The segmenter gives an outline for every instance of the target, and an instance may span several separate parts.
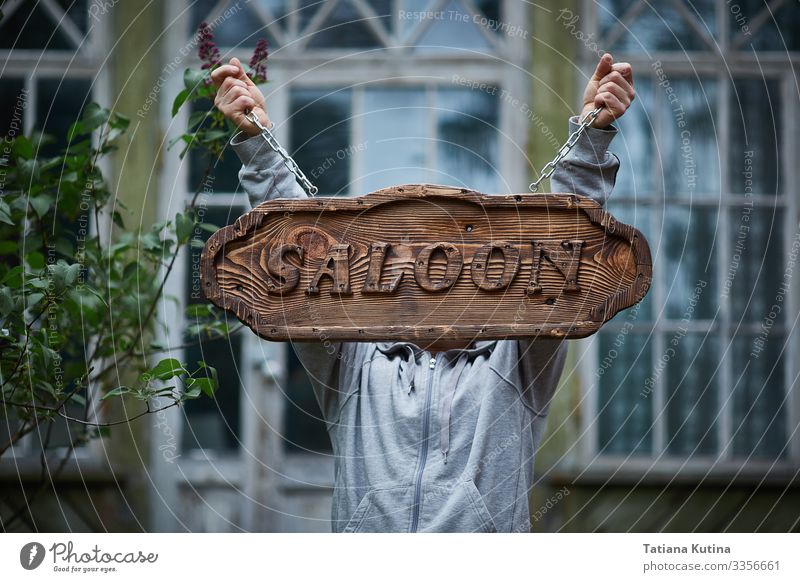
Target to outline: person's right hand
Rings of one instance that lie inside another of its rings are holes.
[[[245,117],[247,111],[254,113],[262,124],[268,128],[272,126],[266,111],[265,99],[261,91],[246,74],[239,60],[233,57],[227,65],[222,65],[211,72],[211,79],[218,89],[213,103],[222,113],[240,129],[248,135],[257,135],[260,131],[257,126]]]

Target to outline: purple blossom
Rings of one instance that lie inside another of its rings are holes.
[[[209,26],[206,22],[201,22],[198,27],[197,35],[198,49],[198,55],[201,61],[203,61],[202,69],[212,69],[221,64],[220,53],[214,41],[214,36]]]
[[[249,64],[250,72],[248,73],[253,82],[258,83],[263,83],[267,81],[267,61],[269,54],[269,49],[268,41],[262,37],[257,43]]]

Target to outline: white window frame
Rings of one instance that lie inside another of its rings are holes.
[[[790,354],[797,354],[800,343],[796,314],[800,305],[799,285],[793,285],[784,306],[787,315],[783,332],[787,334],[783,361],[784,387],[787,392],[786,422],[790,445],[786,458],[773,460],[732,458],[729,446],[724,454],[690,457],[668,455],[665,451],[666,422],[663,404],[663,374],[658,378],[654,392],[654,451],[652,455],[619,455],[600,453],[598,442],[597,394],[599,381],[597,372],[601,365],[597,335],[579,341],[577,370],[580,378],[580,438],[562,458],[561,468],[577,479],[597,480],[604,483],[614,479],[629,480],[638,484],[650,479],[659,481],[687,479],[690,483],[711,476],[717,479],[733,479],[761,483],[768,481],[783,483],[795,478],[800,467],[800,399],[797,387],[800,362]],[[784,210],[782,252],[786,252],[797,229],[799,203],[797,194],[800,177],[796,163],[800,135],[790,129],[800,124],[800,110],[793,89],[792,68],[800,64],[800,53],[781,54],[760,52],[756,55],[728,33],[728,12],[718,5],[715,13],[719,55],[711,50],[684,55],[676,52],[627,53],[621,50],[611,50],[617,62],[626,61],[632,64],[636,82],[649,82],[653,74],[652,63],[660,59],[669,78],[702,76],[715,78],[719,84],[717,102],[723,200],[696,198],[684,208],[701,207],[719,208],[719,233],[729,233],[732,227],[729,209],[742,205],[746,197],[729,193],[729,128],[727,122],[732,79],[753,75],[754,71],[780,81],[784,124],[781,149],[785,183],[778,204]],[[725,447],[732,429],[732,405],[728,397],[734,381],[728,354],[725,367],[718,379],[720,400],[725,404],[717,428],[718,447]],[[678,321],[665,321],[653,313],[653,322],[635,323],[631,331],[654,332],[650,368],[654,370],[658,359],[664,354],[669,333],[677,331]],[[720,343],[720,357],[724,357],[732,342],[730,303],[729,299],[722,304],[722,318],[712,325],[692,321],[692,331],[715,330]],[[635,200],[611,193],[615,200],[652,205],[655,214],[651,223],[653,229],[663,227],[663,207],[659,206],[662,177],[657,152],[653,170],[656,190],[648,202],[639,192]],[[602,9],[595,0],[583,0],[580,24],[586,34],[593,33],[601,50],[607,46],[600,35],[598,13]],[[727,272],[731,249],[730,236],[720,236],[716,259],[719,284]],[[655,308],[663,303],[664,273],[659,271],[659,250],[654,246],[654,278],[651,290]],[[635,17],[643,7],[636,4],[624,15],[618,15],[622,22],[609,36],[635,28]],[[596,62],[595,55],[579,45],[583,69],[588,71]],[[655,85],[653,118],[657,118],[664,105],[663,92]],[[753,196],[754,208],[775,206],[775,198]],[[644,232],[652,244],[662,240],[662,232]],[[620,331],[624,323],[606,324],[604,332]],[[759,329],[760,321],[739,330],[743,335]],[[689,199],[669,198],[670,203],[687,203]],[[668,0],[682,12],[681,0]],[[713,41],[706,38],[706,45],[714,47]],[[772,328],[773,335],[781,328]]]
[[[34,128],[37,115],[37,105],[38,81],[46,79],[77,80],[88,80],[93,84],[91,99],[103,105],[111,103],[111,80],[107,64],[112,23],[108,14],[100,16],[94,21],[87,16],[87,31],[85,40],[80,30],[55,0],[40,0],[39,7],[54,23],[58,23],[63,34],[75,50],[53,49],[0,49],[0,59],[3,63],[3,80],[24,78],[24,87],[28,96],[23,121],[23,133],[28,136]],[[40,455],[40,451],[34,450],[34,439],[38,436],[32,432],[10,447],[3,460],[10,459],[14,462],[32,460]],[[76,461],[85,460],[100,461],[105,458],[104,444],[98,439],[87,444],[73,448],[69,461],[70,465]],[[3,5],[4,19],[10,17],[26,0],[11,0]],[[110,177],[112,169],[110,161],[106,158],[98,163],[105,177]],[[50,447],[50,454],[58,459],[68,452],[69,447]],[[97,386],[89,386],[91,402],[98,402],[100,394]],[[91,216],[89,222],[90,233],[97,234],[97,225]],[[94,418],[95,422],[103,422],[102,415]],[[92,2],[87,2],[87,13]],[[28,27],[36,24],[29,22]]]

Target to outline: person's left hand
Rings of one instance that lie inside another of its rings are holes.
[[[631,65],[625,62],[613,64],[613,57],[606,52],[600,60],[592,77],[586,87],[583,99],[583,107],[580,119],[596,108],[603,107],[591,127],[603,129],[607,127],[615,120],[622,116],[628,108],[635,97],[632,69]]]

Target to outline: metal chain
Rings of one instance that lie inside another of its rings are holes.
[[[287,168],[293,173],[300,184],[308,191],[309,195],[313,197],[318,191],[317,187],[313,185],[287,151],[282,147],[269,129],[262,124],[254,113],[247,111],[244,117],[255,124],[261,132],[261,135],[271,148],[281,156]]]
[[[565,144],[559,150],[553,160],[547,163],[544,167],[538,179],[529,185],[530,192],[536,192],[541,182],[551,176],[555,170],[556,166],[569,152],[583,133],[594,121],[603,107],[598,107],[587,114],[580,122],[579,126],[569,137]]]

